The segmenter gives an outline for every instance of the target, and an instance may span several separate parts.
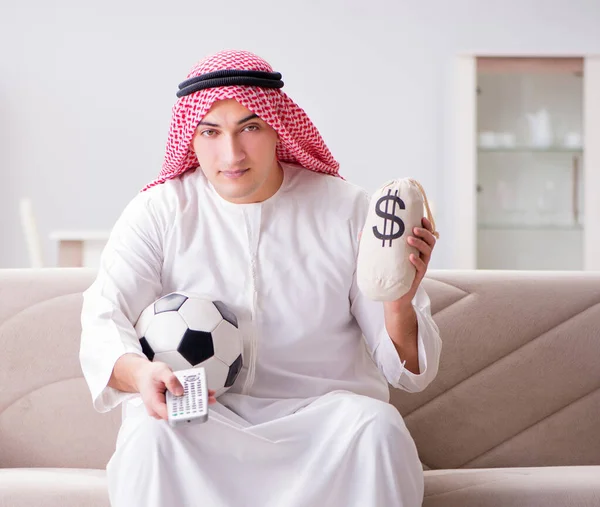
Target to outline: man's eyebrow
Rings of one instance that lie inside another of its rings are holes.
[[[240,120],[239,120],[237,124],[240,125],[252,119],[257,118],[258,118],[258,114],[252,114],[248,116]],[[219,127],[219,125],[217,124],[212,123],[203,121],[199,121],[198,125],[204,125],[214,127]]]

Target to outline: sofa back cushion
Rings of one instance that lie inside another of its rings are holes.
[[[121,418],[120,409],[100,415],[92,407],[90,393],[83,378],[78,358],[82,293],[93,281],[94,271],[83,269],[24,269],[20,270],[0,270],[0,467],[64,467],[103,468],[111,456]]]
[[[422,462],[431,468],[461,468],[600,464],[600,439],[598,435],[600,416],[600,273],[579,272],[506,272],[480,271],[432,271],[424,283],[431,297],[434,317],[440,328],[443,342],[442,357],[438,376],[423,392],[414,394],[393,390],[392,401],[400,410],[417,444]]]
[[[392,390],[392,401],[403,415],[426,467],[439,468],[600,464],[600,439],[596,438],[600,411],[600,273],[453,271],[430,271],[423,283],[432,300],[432,308],[444,341],[438,377],[421,394]],[[95,412],[78,362],[82,292],[94,281],[94,269],[0,270],[0,467],[63,467],[104,468],[113,451],[122,415],[118,409],[104,415]]]

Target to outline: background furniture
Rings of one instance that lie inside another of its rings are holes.
[[[58,251],[57,263],[59,267],[80,267],[97,268],[99,264],[101,253],[109,237],[110,231],[83,230],[85,231],[55,231],[51,233],[50,238],[56,242]]]
[[[32,268],[40,268],[45,267],[41,238],[39,232],[31,198],[24,197],[19,200],[19,209],[20,221],[23,232],[23,237],[26,243],[30,266]]]
[[[465,269],[588,270],[600,270],[600,229],[594,225],[600,221],[600,203],[595,194],[600,185],[600,82],[600,57],[595,55],[555,56],[496,55],[464,55],[456,58],[454,69],[452,128],[452,201],[460,227],[456,227],[453,235],[454,257],[453,268]]]

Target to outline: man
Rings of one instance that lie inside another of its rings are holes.
[[[131,201],[115,225],[103,254],[97,279],[84,295],[80,359],[96,410],[104,412],[122,403],[124,419],[107,472],[110,499],[114,507],[206,506],[287,507],[355,507],[419,506],[423,496],[423,475],[415,445],[398,412],[389,403],[388,384],[410,391],[423,390],[437,374],[441,343],[424,288],[420,286],[436,240],[426,219],[409,240],[421,254],[410,258],[418,272],[410,292],[399,300],[383,304],[367,300],[357,288],[355,271],[359,236],[367,214],[369,195],[338,176],[338,166],[308,116],[281,91],[282,79],[265,61],[249,52],[223,51],[200,62],[179,87],[161,176]],[[181,386],[166,364],[149,362],[143,354],[133,326],[143,309],[162,295],[177,290],[200,294],[228,305],[236,314],[244,340],[244,367],[231,390],[211,402],[210,420],[202,425],[171,428],[166,421],[165,388],[177,394]]]

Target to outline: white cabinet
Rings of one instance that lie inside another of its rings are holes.
[[[469,269],[544,269],[561,270],[600,269],[600,207],[597,192],[600,188],[600,57],[500,57],[461,56],[456,63],[452,130],[455,136],[453,140],[453,191],[460,225],[454,245],[454,267]]]

